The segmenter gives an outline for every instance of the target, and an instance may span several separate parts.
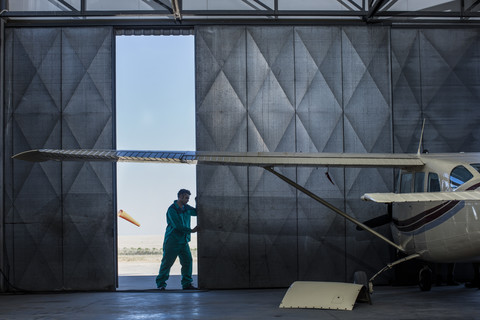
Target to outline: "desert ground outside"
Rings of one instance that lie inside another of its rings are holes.
[[[134,276],[157,275],[162,257],[163,234],[159,235],[118,235],[118,272],[119,276]],[[192,240],[190,243],[190,247],[194,261],[193,266],[193,274],[197,274],[197,241],[196,234],[192,234]],[[179,275],[181,267],[177,257],[177,259],[171,270],[171,275]]]

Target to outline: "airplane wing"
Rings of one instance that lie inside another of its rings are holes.
[[[255,166],[262,167],[305,194],[342,216],[386,242],[400,251],[405,252],[404,248],[396,244],[387,238],[306,189],[274,169],[278,166],[335,167],[371,167],[375,168],[384,167],[411,167],[424,166],[423,162],[418,155],[408,154],[359,154],[337,153],[312,153],[244,152],[218,152],[196,151],[151,151],[85,150],[38,149],[15,154],[12,158],[29,161],[40,162],[49,160],[64,161],[97,161],[120,162],[148,162],[171,163],[203,164],[222,165]]]
[[[74,149],[70,150],[52,149],[39,149],[27,151],[14,155],[12,158],[29,161],[40,162],[49,160],[64,161],[98,161],[121,162],[149,162],[172,163],[227,165],[270,167],[279,166],[306,166],[313,167],[317,166],[332,167],[408,167],[423,166],[423,162],[416,154],[378,154],[320,153],[293,153],[271,152],[219,152],[197,151],[165,151],[101,150]]]
[[[480,191],[458,191],[456,192],[433,192],[411,193],[368,193],[363,195],[360,199],[367,201],[371,201],[379,203],[395,203],[418,202],[448,201],[453,200],[461,201],[464,200],[480,200]]]

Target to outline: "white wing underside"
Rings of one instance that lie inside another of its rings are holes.
[[[108,150],[82,150],[39,149],[18,153],[14,158],[23,160],[39,162],[50,160],[63,161],[99,161],[122,162],[147,162],[228,165],[271,167],[279,166],[334,167],[409,167],[421,166],[425,164],[414,154],[359,154],[337,153],[298,153],[262,152],[217,152],[195,151],[130,151]]]
[[[461,201],[463,200],[480,201],[480,191],[460,191],[456,192],[434,192],[412,193],[370,193],[364,194],[361,198],[366,201],[371,201],[379,203],[394,203],[417,202],[449,201],[454,201],[456,200]]]
[[[244,152],[166,151],[131,151],[109,150],[92,150],[76,149],[72,150],[50,149],[41,149],[18,153],[14,158],[23,160],[39,162],[50,160],[63,161],[90,161],[167,163],[190,164],[229,165],[269,167],[283,166],[328,167],[411,167],[422,166],[423,162],[414,154],[359,154],[337,153],[286,153],[270,152],[266,153]],[[480,192],[469,191],[463,192],[411,193],[407,194],[383,193],[373,193],[365,194],[361,199],[380,203],[461,200],[480,200]]]
[[[411,167],[420,167],[425,165],[418,155],[400,154],[359,154],[329,153],[281,153],[271,152],[265,153],[243,152],[209,152],[201,151],[191,152],[169,151],[128,151],[106,150],[63,150],[42,149],[23,152],[13,156],[17,159],[38,162],[50,160],[63,161],[98,161],[121,162],[147,162],[219,165],[257,166],[262,167],[276,175],[289,184],[331,209],[338,214],[361,227],[404,253],[403,248],[334,206],[295,183],[275,170],[274,167],[289,166],[320,167],[369,167],[376,168],[383,167],[387,168],[398,167],[404,168]]]
[[[420,167],[424,165],[423,161],[415,154],[393,154],[367,153],[363,154],[341,153],[292,153],[270,152],[219,152],[197,151],[153,151],[76,149],[67,150],[59,149],[39,149],[27,151],[17,154],[14,158],[28,161],[41,162],[49,160],[60,161],[92,161],[115,162],[134,162],[223,165],[270,167],[295,166],[312,167],[351,167],[392,168],[397,167],[401,168]],[[458,200],[480,200],[480,191],[465,191],[463,192],[444,192],[399,194],[391,193],[369,193],[362,196],[363,200],[381,203],[424,202]]]

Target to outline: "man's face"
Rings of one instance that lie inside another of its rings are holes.
[[[181,205],[184,205],[188,203],[190,197],[191,196],[186,193],[180,195],[178,200],[183,204]]]

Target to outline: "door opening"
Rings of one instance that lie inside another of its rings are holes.
[[[194,68],[194,36],[116,36],[116,133],[118,150],[195,150],[195,101]],[[158,272],[162,255],[162,247],[166,224],[166,210],[176,198],[178,190],[182,188],[189,189],[192,194],[189,204],[195,207],[196,185],[196,175],[195,166],[186,165],[134,163],[117,163],[117,209],[124,211],[140,223],[140,228],[124,219],[118,219],[118,262],[119,290],[128,289],[147,289],[155,287],[155,278]],[[193,273],[197,274],[196,251],[196,234],[193,234],[190,246],[194,260]],[[173,276],[180,274],[180,265],[177,259],[169,274]],[[169,288],[181,287],[179,282],[171,278],[168,284]],[[196,225],[196,219],[192,219],[192,227]]]

